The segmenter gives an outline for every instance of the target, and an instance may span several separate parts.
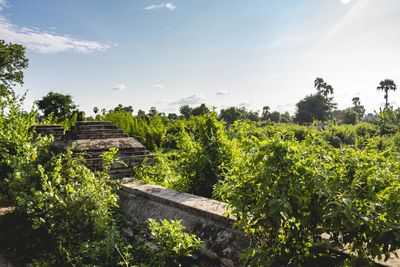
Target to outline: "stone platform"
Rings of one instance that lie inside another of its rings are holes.
[[[234,219],[227,217],[225,214],[227,204],[222,202],[198,196],[185,193],[180,193],[160,186],[147,184],[142,184],[138,182],[129,182],[122,185],[119,193],[120,197],[122,213],[125,215],[127,226],[126,232],[141,232],[148,233],[148,218],[176,220],[182,220],[182,225],[186,227],[187,232],[194,233],[203,240],[202,249],[202,254],[215,264],[206,266],[239,266],[239,259],[241,251],[249,246],[249,241],[245,238],[244,233],[233,228]]]
[[[111,171],[109,173],[112,178],[122,178],[130,175],[133,167],[142,163],[145,158],[150,156],[150,152],[139,142],[134,138],[129,136],[116,126],[110,122],[104,121],[91,121],[87,122],[79,122],[62,136],[60,139],[55,141],[52,146],[54,150],[59,152],[64,151],[69,147],[73,148],[74,152],[84,152],[87,165],[91,170],[98,170],[102,168],[102,160],[100,155],[113,147],[118,149],[118,158],[126,164],[113,164]]]

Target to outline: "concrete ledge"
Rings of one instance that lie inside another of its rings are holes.
[[[127,219],[127,223],[133,230],[148,233],[147,222],[149,218],[177,220],[181,219],[183,224],[186,228],[187,232],[194,233],[204,241],[203,246],[203,251],[206,256],[214,261],[218,261],[220,266],[237,266],[239,263],[239,259],[241,251],[248,247],[249,243],[242,232],[232,228],[234,220],[224,215],[227,204],[213,200],[185,193],[180,193],[160,186],[131,182],[122,185],[120,192],[121,209]]]

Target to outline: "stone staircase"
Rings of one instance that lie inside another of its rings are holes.
[[[58,140],[59,139],[63,136],[64,132],[64,128],[62,126],[58,125],[38,125],[33,127],[34,133],[35,131],[36,136],[41,135],[41,136],[52,135],[54,136],[54,140]]]
[[[114,163],[109,173],[112,178],[122,178],[131,175],[133,167],[141,164],[145,158],[150,156],[150,152],[139,142],[134,138],[129,136],[116,126],[110,122],[102,121],[93,121],[88,122],[79,122],[73,127],[60,139],[53,143],[53,147],[57,152],[65,151],[68,147],[72,146],[75,152],[84,152],[87,166],[92,170],[98,170],[102,169],[102,160],[100,156],[103,153],[114,147],[118,149],[118,158],[125,163],[123,164]]]

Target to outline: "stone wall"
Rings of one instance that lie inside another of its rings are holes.
[[[122,185],[120,192],[122,211],[127,219],[128,227],[133,228],[128,230],[147,232],[147,222],[149,218],[168,219],[181,219],[183,224],[186,228],[187,232],[194,233],[203,240],[203,254],[213,261],[218,263],[222,266],[237,266],[239,263],[239,259],[241,251],[248,246],[248,241],[244,236],[242,232],[232,228],[234,220],[225,216],[226,203],[221,202],[185,193],[180,193],[160,186],[131,182]]]

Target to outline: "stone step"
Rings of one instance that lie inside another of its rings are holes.
[[[88,130],[88,129],[76,131],[70,131],[65,135],[73,136],[79,134],[87,135],[104,134],[114,134],[125,133],[120,129],[116,128],[116,129],[97,129],[92,129]]]
[[[71,127],[71,131],[91,130],[95,131],[100,130],[111,130],[120,129],[116,126],[112,125],[78,125],[80,126],[76,126],[72,128]]]
[[[71,133],[67,133],[64,138],[65,139],[77,140],[88,139],[98,139],[117,138],[122,138],[127,137],[129,136],[121,131],[114,131],[110,132],[106,131],[100,131],[98,132],[85,132]]]
[[[93,125],[91,126],[100,125],[114,125],[109,121],[78,121],[75,126],[88,125]]]
[[[143,146],[143,148],[132,148],[128,150],[119,150],[118,153],[118,157],[122,157],[137,156],[146,156],[150,155],[150,151],[146,150]],[[85,152],[89,157],[87,158],[102,158],[99,156],[105,152],[106,151],[93,150],[91,151],[85,151]]]

